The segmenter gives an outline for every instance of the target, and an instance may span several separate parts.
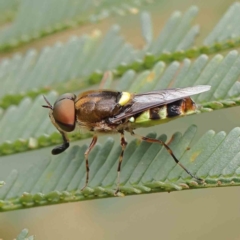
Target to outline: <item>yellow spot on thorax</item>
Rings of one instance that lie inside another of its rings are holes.
[[[127,104],[131,99],[131,94],[128,92],[122,92],[122,95],[118,103],[119,105],[123,106]]]

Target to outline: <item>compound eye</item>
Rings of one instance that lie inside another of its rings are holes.
[[[55,121],[58,125],[63,131],[70,132],[74,130],[75,126],[75,105],[74,101],[76,97],[74,94],[64,94],[57,99],[54,105],[52,114],[55,120]]]

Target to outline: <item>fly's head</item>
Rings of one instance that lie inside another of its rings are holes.
[[[62,135],[63,139],[63,143],[62,145],[57,147],[52,150],[52,154],[56,155],[64,151],[68,148],[69,144],[66,134],[66,132],[70,132],[74,130],[75,128],[76,118],[75,101],[76,97],[74,94],[70,93],[66,93],[58,97],[59,98],[55,101],[54,105],[51,105],[48,100],[44,97],[45,101],[46,101],[47,105],[43,105],[42,107],[50,109],[49,114],[49,116],[53,124],[58,130]]]
[[[67,93],[60,96],[59,97],[55,102],[53,106],[50,104],[48,100],[44,97],[45,101],[46,101],[47,105],[43,105],[42,107],[51,109],[50,110],[49,115],[52,122],[56,127],[59,131],[68,132],[72,132],[75,128],[75,122],[76,117],[75,108],[75,102],[76,96],[71,93]]]

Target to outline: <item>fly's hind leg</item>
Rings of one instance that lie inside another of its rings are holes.
[[[117,188],[115,192],[115,196],[116,196],[120,189],[120,176],[121,166],[122,162],[125,149],[127,145],[127,143],[124,137],[124,132],[122,131],[120,132],[121,136],[121,145],[122,149],[121,154],[119,158],[118,166],[117,170],[118,174],[117,179]]]
[[[136,134],[132,131],[129,133],[134,136],[140,139],[141,140],[151,143],[157,143],[165,147],[168,152],[172,157],[176,163],[177,164],[187,173],[193,178],[197,180],[198,181],[202,182],[203,181],[202,179],[195,176],[187,169],[182,165],[176,157],[173,152],[167,144],[166,144],[162,141],[157,139],[149,138],[141,136],[140,136]]]
[[[86,172],[86,179],[84,187],[81,190],[81,191],[85,189],[87,187],[89,179],[89,165],[88,156],[91,151],[95,145],[97,141],[97,136],[95,135],[92,139],[92,140],[89,146],[85,152],[84,154],[85,156]]]

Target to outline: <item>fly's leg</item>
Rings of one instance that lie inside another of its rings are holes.
[[[202,179],[195,176],[187,169],[183,166],[175,156],[173,152],[168,145],[163,142],[163,141],[156,139],[149,138],[141,136],[140,136],[136,134],[132,131],[131,134],[132,135],[140,139],[141,140],[151,143],[156,143],[160,144],[165,147],[168,152],[172,157],[176,163],[177,164],[183,169],[184,169],[184,171],[190,175],[190,176],[198,181],[202,182],[203,181]]]
[[[95,145],[97,141],[97,136],[94,136],[92,139],[92,140],[89,146],[85,152],[84,154],[85,156],[86,173],[86,179],[84,187],[81,190],[81,191],[85,189],[88,184],[89,178],[89,165],[88,156],[91,151]]]
[[[62,136],[63,140],[63,141],[62,145],[58,146],[53,149],[52,150],[52,154],[55,155],[59,154],[65,151],[69,146],[69,140],[66,133],[61,131],[60,132]]]
[[[117,188],[114,195],[116,196],[120,189],[120,174],[122,161],[123,159],[124,151],[127,145],[127,143],[124,137],[124,132],[122,132],[124,131],[120,132],[121,136],[121,145],[122,149],[121,154],[119,158],[118,166],[117,170],[118,174],[117,181]]]

